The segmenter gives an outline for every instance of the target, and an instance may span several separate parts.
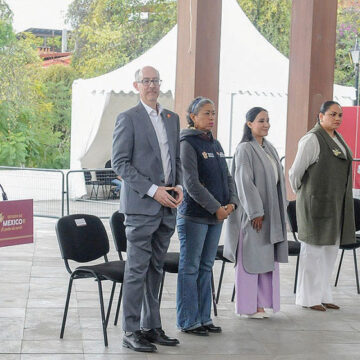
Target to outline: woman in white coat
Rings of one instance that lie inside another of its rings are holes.
[[[279,271],[278,262],[288,262],[288,249],[285,216],[286,201],[285,186],[283,171],[278,155],[272,144],[265,140],[270,127],[268,112],[260,107],[254,107],[248,111],[244,128],[244,135],[234,154],[232,169],[232,175],[235,181],[240,202],[238,209],[230,216],[225,224],[225,235],[224,256],[236,263],[236,313],[248,315],[253,318],[265,318],[269,316],[264,309],[271,308],[276,313],[280,308]]]

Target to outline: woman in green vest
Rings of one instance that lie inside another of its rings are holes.
[[[328,309],[340,309],[333,302],[330,280],[340,244],[350,244],[355,242],[355,231],[352,189],[352,153],[340,134],[336,131],[341,124],[343,112],[341,107],[336,101],[327,101],[321,105],[317,124],[299,142],[297,155],[289,173],[291,187],[296,194],[296,210],[298,226],[298,235],[301,245],[298,279],[296,294],[296,304],[316,310],[321,311]]]

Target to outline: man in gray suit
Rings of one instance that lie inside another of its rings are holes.
[[[176,222],[176,208],[182,201],[181,173],[179,149],[179,119],[178,115],[161,107],[157,100],[159,95],[161,82],[158,71],[154,67],[146,66],[135,73],[134,88],[140,92],[140,101],[138,105],[120,114],[117,119],[113,137],[112,161],[113,169],[123,180],[120,199],[120,212],[124,213],[127,239],[127,256],[123,292],[123,328],[125,332],[122,345],[136,351],[151,352],[156,351],[155,343],[163,345],[174,346],[179,343],[177,339],[169,338],[162,329],[159,307],[158,296],[164,258],[174,231]]]

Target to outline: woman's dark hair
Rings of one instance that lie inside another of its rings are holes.
[[[246,121],[244,125],[243,135],[241,140],[241,144],[243,142],[248,142],[252,140],[253,138],[250,127],[247,124],[247,122],[253,122],[257,116],[261,111],[263,111],[267,112],[267,110],[261,107],[252,107],[246,114]]]
[[[320,122],[319,114],[321,114],[320,113],[325,114],[326,111],[333,105],[338,105],[341,109],[341,105],[338,102],[330,100],[325,102],[321,105],[319,113],[317,116],[317,121]]]
[[[203,106],[207,104],[211,104],[214,105],[214,102],[211,100],[205,97],[199,96],[200,97],[196,97],[190,104],[187,110],[187,116],[186,116],[188,124],[188,127],[194,127],[194,123],[191,118],[190,115],[191,114],[198,115],[199,112]]]

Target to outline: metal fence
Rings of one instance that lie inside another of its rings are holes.
[[[45,217],[58,218],[64,215],[65,211],[64,205],[65,203],[65,180],[64,172],[60,170],[33,168],[10,167],[0,166],[0,183],[3,187],[7,195],[9,200],[34,199],[34,216]]]
[[[0,166],[0,183],[3,187],[9,200],[34,199],[34,216],[54,218],[59,218],[65,215],[80,213],[92,214],[102,218],[108,218],[119,206],[119,197],[112,192],[113,186],[110,181],[116,176],[111,169],[58,170],[48,169],[32,168],[10,167]]]
[[[111,181],[117,176],[111,168],[72,170],[60,170],[33,168],[11,167],[0,166],[0,183],[4,188],[9,200],[17,200],[29,198],[34,199],[34,216],[55,218],[59,218],[65,215],[82,213],[95,215],[101,218],[109,218],[119,207],[119,196],[114,194],[114,186]],[[232,157],[226,157],[226,161],[230,167]]]
[[[66,202],[67,214],[82,213],[95,215],[101,218],[109,218],[119,207],[119,197],[114,192],[115,185],[111,182],[116,176],[112,169],[94,169],[72,170],[68,171],[66,175]]]
[[[55,170],[49,169],[10,167],[0,166],[0,183],[6,191],[9,200],[17,200],[30,198],[34,200],[34,216],[56,218],[66,215],[80,213],[90,214],[95,215],[101,218],[109,218],[119,207],[119,197],[114,195],[113,191],[114,187],[111,182],[116,176],[112,169]],[[360,173],[360,159],[353,159],[356,164],[357,173]],[[230,168],[232,157],[226,157],[226,160]],[[355,190],[354,195],[357,198],[359,190]]]

